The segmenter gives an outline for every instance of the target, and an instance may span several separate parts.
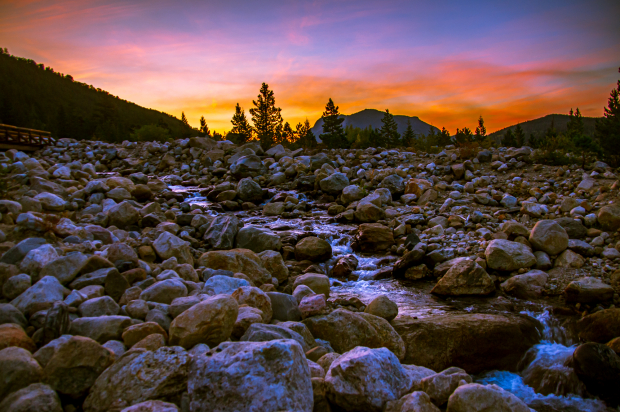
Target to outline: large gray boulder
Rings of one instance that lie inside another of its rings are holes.
[[[122,332],[133,323],[130,317],[124,316],[100,316],[98,317],[84,317],[73,320],[70,327],[70,334],[88,337],[102,344],[110,340],[122,340]]]
[[[541,250],[550,255],[557,255],[567,249],[569,237],[565,229],[554,220],[541,220],[534,226],[530,233],[529,240],[530,243],[535,250]]]
[[[6,396],[13,392],[17,391],[30,385],[31,384],[40,382],[43,376],[41,367],[28,351],[20,347],[13,346],[0,350],[0,400],[4,400]]]
[[[485,250],[485,254],[487,265],[490,269],[506,271],[514,271],[523,268],[528,268],[535,265],[537,261],[535,256],[532,252],[529,247],[521,243],[501,239],[497,239],[490,242]]]
[[[340,194],[345,187],[349,185],[349,180],[346,175],[342,173],[337,172],[321,180],[319,183],[321,190],[329,194],[335,195]]]
[[[161,399],[180,404],[182,394],[187,391],[189,355],[184,349],[177,346],[160,348],[155,351],[148,351],[144,349],[134,349],[127,353],[109,367],[98,377],[84,403],[83,408],[85,412],[119,412],[124,408],[148,400]]]
[[[452,266],[444,276],[440,279],[431,292],[435,294],[451,296],[470,295],[487,295],[495,291],[495,286],[492,279],[482,267],[472,260],[463,260]]]
[[[263,194],[261,186],[251,178],[247,177],[240,180],[237,185],[237,196],[243,201],[248,202],[252,202],[256,204],[261,203],[263,198]]]
[[[531,409],[522,401],[513,394],[500,388],[498,385],[484,385],[472,383],[458,387],[450,397],[448,403],[447,412],[472,412],[485,411],[518,412],[531,412]]]
[[[283,339],[266,342],[224,342],[204,356],[196,357],[191,365],[188,386],[191,411],[250,411],[263,412],[288,411],[309,412],[313,411],[313,394],[310,370],[302,348],[299,343],[293,340]]]
[[[29,412],[33,411],[42,412],[64,412],[60,400],[56,392],[47,385],[40,383],[35,383],[12,393],[0,402],[0,411],[7,412]]]
[[[188,295],[188,292],[187,288],[180,278],[176,278],[174,279],[168,279],[157,282],[147,288],[140,293],[140,299],[147,301],[169,304],[175,299],[179,297],[183,297]]]
[[[327,388],[327,395],[330,401],[347,411],[369,411],[380,412],[388,401],[394,401],[399,399],[411,388],[411,378],[393,353],[386,348],[372,349],[365,347],[357,347],[337,358],[331,365],[325,377]]]
[[[252,226],[245,226],[239,230],[236,237],[235,246],[237,248],[243,248],[251,250],[256,253],[259,253],[268,250],[279,251],[282,247],[282,243],[280,237],[274,232],[267,228]]]
[[[129,226],[137,224],[140,219],[140,211],[125,200],[109,209],[108,214],[109,220],[108,222],[110,226],[115,226],[119,228],[125,228]]]
[[[176,257],[179,264],[188,264],[193,265],[194,261],[190,249],[189,242],[183,240],[167,231],[163,231],[153,243],[153,247],[160,258],[164,260],[174,257]]]
[[[267,170],[266,166],[262,163],[261,158],[256,155],[248,155],[240,158],[231,165],[230,168],[232,175],[235,179],[239,179],[247,177],[253,177],[262,175],[266,174]]]
[[[206,231],[203,238],[213,249],[233,249],[235,238],[239,230],[239,219],[234,215],[218,215],[211,223],[209,227]]]
[[[63,300],[66,289],[60,284],[57,278],[50,276],[46,276],[25,291],[13,300],[11,304],[17,308],[27,317],[36,312],[50,308],[54,302]]]

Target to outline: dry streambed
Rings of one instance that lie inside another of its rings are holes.
[[[308,153],[276,147],[263,151],[255,141],[240,147],[199,137],[165,144],[62,141],[31,156],[12,150],[0,157],[0,164],[8,171],[6,196],[0,201],[0,299],[0,411],[88,411],[349,411],[606,410],[617,406],[620,381],[620,299],[620,213],[616,172],[598,161],[584,171],[575,167],[557,168],[530,164],[530,148],[483,150],[473,159],[462,159],[450,147],[437,155],[378,149]]]

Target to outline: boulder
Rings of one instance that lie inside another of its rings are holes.
[[[442,412],[432,402],[429,396],[424,392],[420,391],[416,391],[406,395],[397,401],[388,402],[385,412]]]
[[[76,319],[71,322],[70,334],[88,337],[102,344],[110,340],[121,340],[123,331],[132,324],[131,318],[124,316],[101,316],[92,318],[86,317]]]
[[[359,252],[370,253],[382,252],[390,248],[394,243],[393,231],[386,226],[376,223],[368,223],[360,225],[356,234],[351,244],[352,249]]]
[[[47,385],[39,383],[34,383],[13,393],[12,393],[0,402],[0,411],[7,412],[28,412],[32,411],[43,412],[64,412],[60,400],[56,392]]]
[[[195,344],[204,343],[212,347],[216,346],[229,338],[238,315],[238,305],[236,300],[229,296],[225,295],[217,295],[206,299],[188,309],[175,318],[170,325],[170,345],[178,345],[190,350]]]
[[[397,357],[402,358],[405,353],[402,339],[395,333],[394,329],[385,319],[365,313],[356,313],[341,309],[337,309],[328,315],[316,316],[302,320],[314,337],[328,341],[337,353],[344,353],[358,346],[363,346],[373,348],[385,347],[391,350]]]
[[[468,383],[472,383],[472,379],[464,370],[455,367],[451,367],[439,373],[428,376],[424,378],[420,381],[420,386],[423,391],[428,394],[435,405],[441,406],[447,403],[450,396],[459,385],[461,381]]]
[[[494,369],[514,371],[526,351],[540,341],[539,322],[525,315],[459,314],[449,314],[416,319],[410,317],[402,316],[392,322],[394,329],[402,337],[406,347],[406,354],[403,362],[436,370],[443,370],[451,366],[455,366],[464,369],[471,374]]]
[[[65,285],[71,282],[78,275],[88,258],[87,256],[79,252],[73,252],[49,262],[44,266],[42,268],[39,275],[40,277],[51,276],[56,277],[61,284]]]
[[[524,274],[511,277],[501,284],[502,290],[509,295],[522,299],[531,299],[540,298],[549,276],[546,272],[535,269]]]
[[[433,186],[433,184],[427,180],[423,179],[412,178],[406,183],[405,190],[405,194],[415,194],[419,198],[422,194]]]
[[[385,348],[372,349],[365,347],[357,347],[337,358],[331,365],[325,377],[325,382],[327,386],[327,394],[329,401],[346,411],[373,411],[380,412],[388,401],[398,400],[407,392],[411,385],[411,379],[394,354]],[[372,379],[359,378],[361,377],[372,377]]]
[[[557,255],[567,249],[569,237],[563,227],[553,220],[540,220],[533,228],[529,236],[529,242],[535,250],[541,250],[550,255]]]
[[[366,313],[380,317],[387,320],[388,322],[394,319],[398,314],[398,306],[385,295],[379,295],[370,302],[366,307],[364,311]]]
[[[202,238],[214,249],[233,249],[235,242],[235,238],[239,230],[239,219],[234,215],[218,215],[212,221]]]
[[[586,237],[587,233],[586,227],[582,224],[581,220],[575,219],[568,217],[554,219],[566,232],[570,239],[580,239]]]
[[[34,383],[39,383],[43,376],[41,367],[33,357],[31,353],[25,349],[18,347],[10,347],[0,350],[0,400],[4,400],[11,393],[24,388]]]
[[[332,257],[332,246],[326,241],[317,237],[310,236],[304,238],[295,245],[295,259],[299,261],[304,260],[310,260],[316,262],[324,261]]]
[[[19,347],[27,350],[30,352],[36,352],[36,346],[33,341],[18,324],[7,323],[0,325],[0,350],[10,347]]]
[[[187,288],[183,282],[177,278],[175,279],[168,279],[161,281],[155,283],[143,290],[140,294],[140,299],[147,301],[169,304],[176,298],[180,297],[187,296],[188,292]]]
[[[354,213],[355,219],[357,222],[368,223],[376,222],[379,220],[385,219],[386,214],[384,209],[372,203],[359,203]]]
[[[564,291],[566,303],[592,303],[605,302],[611,300],[614,294],[614,290],[611,286],[604,283],[601,279],[590,277],[587,277],[570,282]]]
[[[250,284],[247,280],[243,279],[220,275],[216,275],[207,279],[203,287],[203,292],[210,295],[225,294],[231,294],[239,288],[249,286]]]
[[[241,157],[230,166],[230,170],[232,175],[235,179],[241,179],[247,177],[253,177],[258,176],[265,175],[267,171],[267,167],[263,164],[260,158],[256,155],[248,155]]]
[[[124,201],[119,204],[115,205],[108,210],[108,222],[110,226],[115,226],[121,228],[125,228],[132,225],[136,225],[140,219],[140,212],[127,201]]]
[[[209,410],[226,411],[288,411],[311,412],[313,408],[313,394],[310,370],[301,346],[296,341],[286,339],[266,342],[224,342],[204,356],[195,358],[191,365],[190,374],[187,388],[189,392],[190,410],[195,411]]]
[[[167,231],[163,231],[153,243],[152,245],[160,259],[165,260],[174,257],[176,258],[179,264],[188,264],[193,265],[194,263],[190,248],[189,242],[183,240]]]
[[[580,268],[585,264],[585,260],[580,254],[576,253],[569,249],[567,249],[558,256],[554,263],[555,268],[556,267],[576,268]]]
[[[612,308],[599,311],[584,317],[577,322],[576,327],[580,341],[590,341],[600,343],[606,343],[615,338],[620,336],[620,308]]]
[[[239,230],[236,236],[235,245],[236,248],[240,248],[252,250],[253,252],[258,253],[268,250],[279,251],[282,247],[282,243],[280,237],[274,232],[267,228],[252,226],[245,226]]]
[[[259,256],[250,250],[246,249],[232,249],[224,251],[212,251],[204,253],[199,259],[198,265],[217,270],[220,269],[232,271],[234,273],[242,273],[249,277],[256,287],[266,283],[271,283],[271,274],[263,267],[262,262]]]
[[[355,255],[351,254],[347,254],[339,258],[338,260],[332,269],[332,276],[340,278],[347,278],[353,271],[357,269],[359,262]]]
[[[78,307],[78,311],[82,317],[90,317],[109,316],[118,315],[120,310],[120,306],[109,296],[103,296],[91,299],[84,302]]]
[[[95,341],[87,337],[73,336],[59,346],[43,370],[45,383],[60,393],[75,398],[85,395],[98,377],[114,360],[114,355]]]
[[[341,196],[341,200],[346,204],[362,199],[364,196],[364,191],[360,186],[356,185],[350,185],[343,188]]]
[[[304,352],[305,353],[311,349],[302,336],[298,333],[291,329],[277,325],[273,325],[258,323],[253,323],[248,328],[244,334],[240,339],[240,341],[247,342],[265,342],[282,339],[289,339],[297,341],[301,346]]]
[[[263,323],[263,312],[256,308],[248,306],[240,306],[239,309],[237,318],[233,327],[232,334],[236,339],[240,339],[245,333],[250,326],[255,323]]]
[[[464,260],[453,265],[443,277],[438,282],[432,290],[431,293],[450,296],[471,295],[487,295],[495,291],[495,286],[492,279],[482,267],[472,260]]]
[[[485,254],[487,265],[490,269],[506,271],[514,271],[523,268],[528,268],[536,264],[536,259],[529,247],[520,243],[501,239],[495,239],[490,242],[485,250]]]
[[[277,216],[281,215],[284,211],[285,210],[285,206],[283,202],[271,202],[266,204],[265,204],[263,208],[263,215],[266,216]]]
[[[0,303],[0,325],[7,324],[16,324],[24,328],[28,325],[28,322],[21,311],[11,304],[5,303]]]
[[[164,329],[158,324],[154,322],[145,322],[130,326],[124,330],[122,336],[123,342],[126,347],[130,348],[148,336],[155,334],[163,335],[164,341],[168,340],[168,335]]]
[[[180,404],[182,394],[187,391],[188,375],[188,366],[190,362],[190,356],[185,350],[179,347],[163,347],[154,351],[148,351],[144,349],[136,349],[127,353],[108,368],[98,377],[84,403],[83,408],[84,412],[119,412],[124,408],[147,400],[161,399]]]
[[[580,380],[585,383],[587,390],[592,394],[599,396],[611,405],[618,405],[620,402],[620,395],[617,388],[620,387],[620,358],[612,349],[605,345],[600,343],[589,342],[579,346],[573,353],[572,364],[575,371]]]
[[[11,304],[21,311],[27,317],[41,310],[45,310],[52,306],[54,302],[63,300],[65,289],[55,277],[51,276],[46,276],[25,291],[12,301]]]
[[[305,285],[309,287],[313,292],[319,294],[323,294],[327,298],[329,297],[330,289],[330,285],[329,278],[325,275],[313,273],[306,273],[295,278],[293,286],[293,290],[297,288],[297,286],[301,285]]]
[[[448,403],[447,412],[477,412],[481,411],[516,412],[531,412],[531,409],[522,401],[510,392],[506,391],[495,385],[482,385],[474,383],[459,386],[450,397]]]
[[[44,266],[58,258],[59,256],[55,248],[52,245],[46,244],[28,252],[28,253],[21,262],[19,266],[21,271],[31,275],[34,279],[39,279],[39,273]]]
[[[349,185],[349,180],[346,175],[342,173],[336,172],[325,178],[320,181],[319,184],[321,190],[329,194],[336,195],[340,194],[345,187]]]
[[[265,292],[258,288],[249,286],[243,286],[234,291],[232,297],[237,301],[238,305],[247,305],[258,309],[262,312],[263,322],[268,323],[271,321],[273,312],[269,296]]]
[[[0,258],[0,263],[9,264],[18,264],[30,251],[35,249],[47,243],[44,238],[38,238],[34,237],[32,238],[28,238],[23,240],[16,245],[12,247],[2,255],[2,258]]]
[[[389,190],[393,197],[403,194],[405,190],[405,186],[404,179],[400,176],[396,174],[392,174],[384,178],[380,183],[379,187],[386,188]]]
[[[599,211],[597,217],[600,225],[603,230],[608,231],[617,231],[620,227],[620,206],[616,204],[603,206]]]
[[[245,202],[251,202],[256,204],[260,204],[263,198],[263,194],[261,186],[251,178],[242,178],[238,183],[236,188],[238,197]]]
[[[301,313],[299,309],[297,299],[293,296],[288,294],[277,292],[266,292],[266,293],[270,299],[272,310],[272,319],[285,322],[286,321],[297,321],[301,320]]]
[[[273,250],[266,250],[258,254],[264,267],[271,275],[277,279],[279,283],[283,283],[288,279],[289,275],[289,271],[283,260],[281,253],[277,252]]]

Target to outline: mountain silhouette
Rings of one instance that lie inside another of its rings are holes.
[[[339,117],[344,117],[343,127],[350,125],[364,129],[371,125],[375,129],[380,129],[383,125],[381,121],[385,112],[374,109],[366,109],[350,115],[342,115]],[[423,134],[425,135],[429,133],[431,127],[433,127],[437,133],[441,130],[422,121],[417,116],[394,115],[394,119],[398,126],[398,132],[402,135],[406,130],[408,121],[410,121],[413,131],[418,135]],[[311,129],[315,136],[320,140],[319,136],[322,132],[323,118],[319,118]]]

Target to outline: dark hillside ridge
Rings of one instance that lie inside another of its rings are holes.
[[[528,138],[532,132],[537,137],[545,134],[548,128],[553,124],[556,130],[561,133],[566,131],[570,116],[563,114],[551,114],[543,117],[519,123],[524,132],[526,137]],[[595,126],[597,118],[589,117],[582,117],[584,126],[584,132],[590,136],[594,136]],[[489,134],[490,137],[495,138],[501,138],[510,128],[514,133],[517,123]]]
[[[350,125],[364,129],[371,125],[375,129],[380,129],[383,125],[381,121],[385,112],[374,109],[366,109],[350,115],[341,115],[346,119],[343,123],[343,127]],[[398,126],[398,132],[402,135],[405,131],[407,127],[407,123],[409,120],[416,135],[424,134],[425,135],[429,133],[431,125],[422,121],[417,116],[394,115],[394,119]],[[312,129],[313,134],[318,137],[322,132],[323,118],[319,118],[316,122]],[[435,127],[437,134],[440,130]]]
[[[136,104],[119,98],[105,91],[84,83],[74,81],[72,76],[61,74],[32,60],[13,56],[2,50],[0,54],[0,123],[52,132],[53,137],[60,138],[91,139],[120,142],[127,139],[134,128],[149,124],[156,124],[169,130],[172,138],[188,137],[193,134],[192,129],[175,117],[165,113],[142,107]]]

